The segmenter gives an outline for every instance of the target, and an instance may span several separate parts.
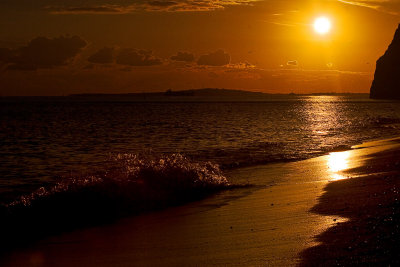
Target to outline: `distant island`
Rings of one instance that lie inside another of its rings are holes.
[[[274,99],[303,96],[311,95],[318,96],[324,95],[331,96],[346,96],[350,95],[354,96],[367,97],[369,94],[339,93],[323,93],[301,94],[289,93],[291,94],[274,94],[259,92],[241,90],[231,89],[209,88],[204,88],[200,89],[195,89],[174,91],[170,89],[164,92],[136,93],[112,94],[92,93],[86,94],[72,94],[68,96],[69,98],[85,100],[91,100],[95,99],[101,101],[101,100],[108,101],[159,101],[163,102],[176,101],[233,101],[266,101]]]
[[[327,92],[321,93],[299,94],[294,93],[280,94],[265,93],[261,92],[232,89],[216,88],[202,88],[200,89],[178,90],[176,91],[169,89],[163,92],[120,93],[116,93],[112,94],[108,93],[86,93],[72,94],[64,96],[0,96],[0,102],[9,101],[35,101],[78,102],[252,102],[275,101],[282,99],[296,99],[302,96],[346,96],[354,98],[369,98],[369,93],[345,93]]]
[[[393,40],[386,51],[383,56],[378,59],[376,65],[376,69],[373,82],[370,91],[370,98],[375,99],[400,99],[400,36],[400,24],[395,33]]]
[[[140,97],[236,97],[241,96],[259,97],[263,97],[271,95],[266,93],[241,90],[226,89],[212,88],[204,88],[200,89],[196,89],[173,91],[171,88],[164,92],[156,92],[132,93],[112,94],[93,93],[85,94],[87,93],[81,94],[74,94],[68,95],[71,97],[82,97],[93,96],[97,97],[102,96],[117,96]]]

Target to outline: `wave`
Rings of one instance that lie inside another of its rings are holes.
[[[194,162],[182,155],[178,154],[159,156],[147,156],[131,154],[119,154],[112,157],[103,169],[94,174],[68,177],[62,178],[52,186],[42,187],[28,195],[21,196],[16,200],[2,207],[2,215],[1,229],[7,229],[3,235],[3,241],[7,240],[7,244],[13,240],[24,240],[87,225],[102,222],[106,222],[125,215],[167,207],[198,199],[214,192],[232,187],[217,165],[209,162]]]

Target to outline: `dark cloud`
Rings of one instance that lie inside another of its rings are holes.
[[[173,6],[178,5],[178,3],[173,1],[152,1],[147,3],[149,4],[147,5],[152,6],[165,7],[169,7]]]
[[[152,51],[144,50],[139,50],[130,48],[126,48],[121,50],[120,50],[116,58],[116,63],[118,64],[132,66],[147,66],[158,65],[162,64],[162,62],[160,58],[155,57],[152,53]]]
[[[52,14],[122,14],[129,13],[134,10],[133,6],[105,5],[107,4],[103,5],[93,6],[71,6],[73,7],[46,6],[44,9],[48,11]]]
[[[94,69],[95,65],[93,64],[89,64],[84,67],[83,68],[83,69],[87,70],[91,70]]]
[[[12,64],[7,66],[7,70],[12,70],[29,71],[33,71],[37,70],[37,66],[36,66],[32,64]]]
[[[184,52],[179,52],[175,55],[171,56],[171,58],[169,59],[176,61],[190,62],[194,61],[194,55],[192,53]]]
[[[54,39],[43,37],[38,37],[30,41],[27,46],[12,50],[4,48],[0,49],[0,60],[4,63],[9,64],[7,69],[14,70],[34,70],[40,68],[51,68],[67,64],[69,60],[73,59],[81,50],[82,48],[86,46],[86,42],[78,36],[66,37],[62,36]]]
[[[11,62],[14,57],[15,57],[15,53],[11,49],[5,48],[0,48],[0,62]]]
[[[88,61],[92,63],[96,63],[103,64],[113,63],[114,60],[113,56],[114,52],[114,48],[104,47],[96,52],[88,58]]]
[[[47,6],[43,8],[52,14],[123,14],[132,13],[138,11],[147,11],[151,12],[156,11],[166,12],[205,11],[209,11],[223,9],[227,6],[244,5],[249,5],[258,0],[183,0],[178,0],[174,1],[166,0],[165,1],[161,0],[148,1],[144,0],[136,0],[135,2],[127,4],[116,4],[100,3],[96,5],[74,6]]]
[[[226,65],[230,63],[230,55],[226,53],[222,50],[218,50],[218,51],[207,54],[200,56],[200,57],[197,62],[198,65],[219,66],[221,66]]]

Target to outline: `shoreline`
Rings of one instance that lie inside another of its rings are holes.
[[[30,247],[13,251],[3,260],[2,266],[30,265],[35,264],[39,266],[55,264],[59,266],[68,266],[74,264],[93,266],[97,265],[108,266],[130,266],[133,262],[138,265],[182,265],[186,266],[197,265],[284,265],[289,266],[299,264],[307,265],[307,252],[299,253],[305,249],[315,249],[322,239],[313,239],[316,235],[346,223],[346,217],[340,214],[320,213],[316,212],[325,193],[324,188],[330,185],[332,180],[345,178],[354,174],[343,170],[365,167],[365,159],[378,151],[387,151],[398,138],[363,143],[351,150],[331,153],[327,155],[300,161],[261,165],[232,170],[229,174],[233,180],[247,179],[259,187],[219,193],[203,200],[164,210],[121,220],[111,225],[83,229],[47,238]],[[339,169],[329,165],[332,153],[341,165],[345,161],[346,168]],[[339,154],[344,155],[344,161],[340,159]]]
[[[319,234],[316,238],[319,244],[304,250],[301,254],[302,260],[300,266],[339,266],[348,265],[367,266],[376,265],[395,266],[399,264],[398,252],[400,229],[400,160],[398,156],[400,152],[400,141],[398,137],[387,142],[393,142],[392,147],[382,151],[375,152],[365,159],[365,163],[361,166],[348,169],[343,171],[351,178],[328,183],[317,204],[310,210],[315,214],[345,217],[347,220]]]

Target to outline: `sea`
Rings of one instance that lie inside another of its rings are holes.
[[[305,96],[287,95],[260,101],[115,101],[93,100],[77,101],[61,98],[53,99],[44,97],[26,98],[1,98],[0,106],[0,204],[8,210],[13,207],[26,208],[48,202],[62,206],[65,210],[70,203],[80,206],[85,201],[100,203],[114,201],[110,209],[135,205],[143,209],[158,207],[157,202],[162,202],[167,206],[170,198],[175,198],[173,203],[181,201],[175,196],[181,194],[186,199],[194,188],[196,193],[233,185],[225,175],[231,169],[278,162],[301,160],[335,151],[350,149],[352,145],[371,140],[400,136],[400,101],[370,100],[367,95],[311,95]],[[80,200],[71,202],[71,198]]]

